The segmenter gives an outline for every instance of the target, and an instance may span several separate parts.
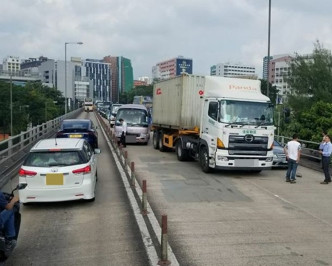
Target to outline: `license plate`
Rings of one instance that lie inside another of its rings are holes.
[[[136,136],[134,135],[126,135],[126,143],[136,143]]]
[[[80,134],[72,134],[68,136],[71,138],[82,138],[82,135]]]
[[[51,174],[46,174],[46,185],[63,185],[64,183],[63,174],[61,173],[53,173]]]
[[[251,167],[255,166],[255,160],[253,159],[242,160],[240,159],[236,159],[235,162],[235,166],[240,167]]]

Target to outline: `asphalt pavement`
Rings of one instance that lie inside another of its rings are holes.
[[[78,201],[55,203],[37,203],[21,207],[22,223],[17,246],[13,254],[5,265],[106,265],[139,265],[144,266],[148,265],[148,259],[138,227],[120,176],[103,134],[99,131],[99,146],[102,152],[98,159],[98,180],[96,190],[96,202],[86,202]],[[81,113],[80,119],[88,117],[95,120],[94,114]],[[5,190],[17,183],[17,177],[3,189]]]

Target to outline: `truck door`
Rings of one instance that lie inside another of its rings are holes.
[[[214,100],[208,101],[210,100],[206,101],[205,101],[204,105],[202,121],[202,139],[203,139],[208,143],[210,156],[216,149],[216,142],[218,131],[218,101]]]

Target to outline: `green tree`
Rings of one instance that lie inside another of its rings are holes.
[[[302,139],[318,142],[322,141],[321,140],[321,132],[326,131],[330,134],[332,134],[332,103],[322,102],[324,101],[320,101],[315,103],[309,108],[298,114],[297,122],[302,126],[297,131]]]
[[[120,103],[132,103],[134,98],[134,96],[141,96],[139,95],[146,96],[151,96],[152,98],[153,92],[153,85],[149,85],[147,86],[138,86],[132,89],[127,92],[125,92],[120,95]]]
[[[278,90],[276,86],[272,86],[270,82],[269,89],[269,95],[267,95],[267,81],[263,79],[261,79],[261,92],[265,95],[266,95],[270,98],[271,102],[271,103],[275,104],[276,103],[277,93],[278,95]]]
[[[299,134],[300,138],[313,141],[320,141],[322,130],[332,133],[331,129],[332,121],[329,117],[332,117],[332,111],[331,107],[332,101],[332,59],[331,52],[323,47],[317,40],[314,44],[313,54],[307,55],[302,55],[296,54],[295,58],[290,63],[290,71],[286,80],[291,88],[291,92],[288,96],[287,104],[283,106],[290,109],[290,123],[284,124],[281,128],[281,135],[290,136],[295,132]]]
[[[331,51],[323,48],[319,41],[316,41],[312,55],[300,55],[296,54],[295,58],[290,62],[290,74],[287,80],[288,83],[292,89],[292,93],[289,96],[289,103],[296,115],[297,114],[311,107],[315,103],[319,101],[328,102],[332,103],[332,60]]]
[[[13,133],[14,135],[26,130],[29,122],[35,125],[45,122],[45,111],[48,120],[52,119],[64,113],[64,100],[60,92],[55,89],[44,86],[39,82],[27,83],[25,86],[19,86],[12,84],[13,127]],[[0,133],[10,133],[10,82],[0,81]]]

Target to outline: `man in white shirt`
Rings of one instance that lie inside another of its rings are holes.
[[[122,127],[122,131],[120,139],[120,143],[121,143],[123,147],[126,147],[126,138],[127,124],[121,117],[119,120],[120,124],[121,122]]]
[[[300,159],[301,151],[301,145],[298,141],[298,135],[294,134],[292,140],[288,142],[284,148],[284,151],[286,155],[288,162],[288,167],[286,175],[286,182],[295,183],[296,183],[296,173],[298,164]]]

